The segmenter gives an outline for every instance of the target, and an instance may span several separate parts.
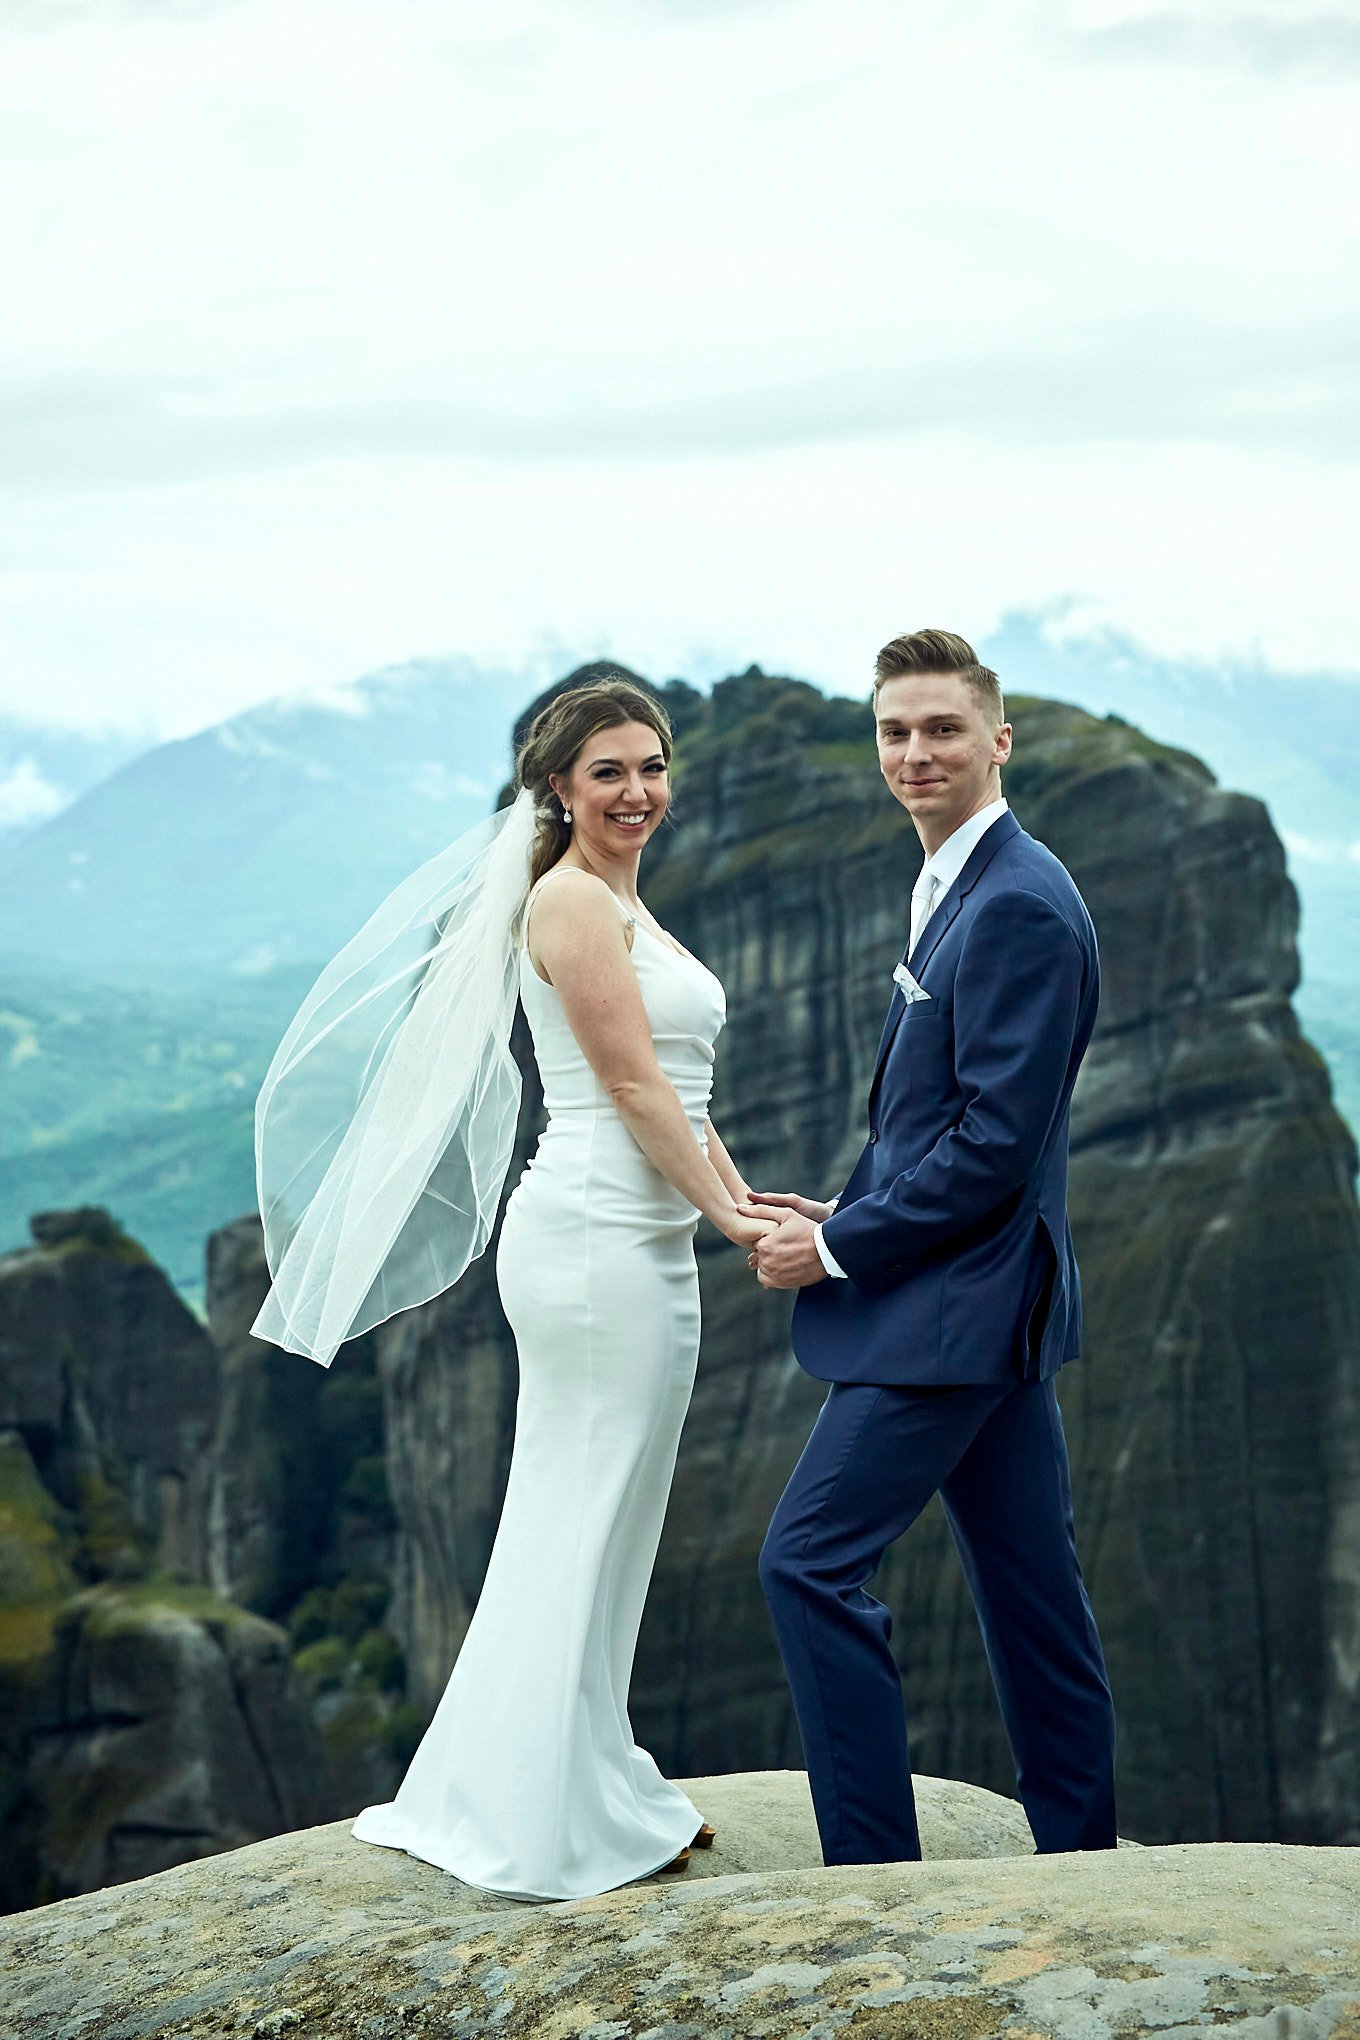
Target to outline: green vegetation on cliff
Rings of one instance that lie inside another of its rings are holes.
[[[217,1401],[217,1360],[205,1335],[145,1251],[97,1206],[35,1216],[33,1247],[0,1258],[0,1805],[7,1845],[0,1862],[0,1909],[37,1904],[279,1829],[292,1815],[329,1811],[329,1775],[301,1694],[292,1687],[284,1634],[203,1583],[206,1448]]]

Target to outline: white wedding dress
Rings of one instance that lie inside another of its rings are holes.
[[[695,1836],[703,1816],[634,1741],[626,1707],[634,1653],[694,1377],[700,1334],[694,1207],[646,1160],[578,1047],[556,994],[521,950],[520,985],[550,1117],[536,1152],[507,1203],[496,1264],[501,1298],[517,1343],[520,1377],[514,1445],[505,1502],[481,1596],[440,1704],[393,1801],[361,1812],[352,1831],[361,1840],[403,1850],[487,1891],[523,1899],[566,1899],[599,1893],[658,1870]],[[715,1040],[725,1018],[724,989],[712,973],[629,916],[633,957],[658,1059],[701,1141],[711,1092]]]

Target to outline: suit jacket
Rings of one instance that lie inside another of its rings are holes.
[[[909,1003],[895,987],[868,1100],[869,1138],[822,1236],[849,1279],[829,1279],[800,1290],[793,1318],[793,1349],[804,1369],[824,1380],[927,1385],[1015,1381],[1049,1376],[1080,1350],[1081,1291],[1066,1209],[1070,1100],[1099,1006],[1099,965],[1095,933],[1079,892],[1060,861],[1024,831],[1009,810],[987,830],[928,921],[909,963],[928,1000]]]

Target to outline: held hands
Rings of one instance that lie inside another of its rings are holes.
[[[812,1223],[818,1223],[831,1216],[835,1204],[804,1197],[793,1193],[751,1193],[748,1201],[740,1206],[743,1211],[756,1215],[770,1215],[773,1207],[773,1215],[781,1221],[788,1209]]]
[[[779,1223],[757,1242],[747,1259],[762,1287],[776,1289],[797,1289],[828,1278],[816,1245],[813,1226],[831,1215],[834,1205],[791,1193],[752,1193],[749,1202],[739,1207],[753,1217],[776,1218]]]
[[[754,1251],[760,1242],[778,1231],[778,1220],[775,1214],[755,1215],[753,1207],[746,1205],[736,1206],[733,1216],[724,1223],[722,1228],[726,1235],[734,1244],[752,1250],[748,1258],[748,1265],[754,1265]]]

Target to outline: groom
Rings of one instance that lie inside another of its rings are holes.
[[[1040,1853],[1115,1846],[1113,1709],[1098,1635],[1075,1551],[1067,1456],[1053,1377],[1080,1347],[1080,1289],[1065,1207],[1071,1091],[1096,1019],[1099,978],[1095,931],[1064,866],[1020,827],[1000,791],[1012,739],[996,677],[956,634],[927,629],[889,643],[876,661],[875,715],[879,763],[890,790],[911,817],[927,857],[912,894],[909,950],[897,970],[868,1100],[868,1142],[834,1205],[784,1193],[752,1204],[779,1207],[780,1224],[751,1256],[763,1286],[799,1289],[792,1330],[797,1360],[831,1388],[769,1528],[759,1567],[794,1699],[827,1864],[920,1858],[900,1677],[889,1646],[891,1616],[865,1589],[886,1548],[939,1492],[974,1601],[1027,1815]]]

